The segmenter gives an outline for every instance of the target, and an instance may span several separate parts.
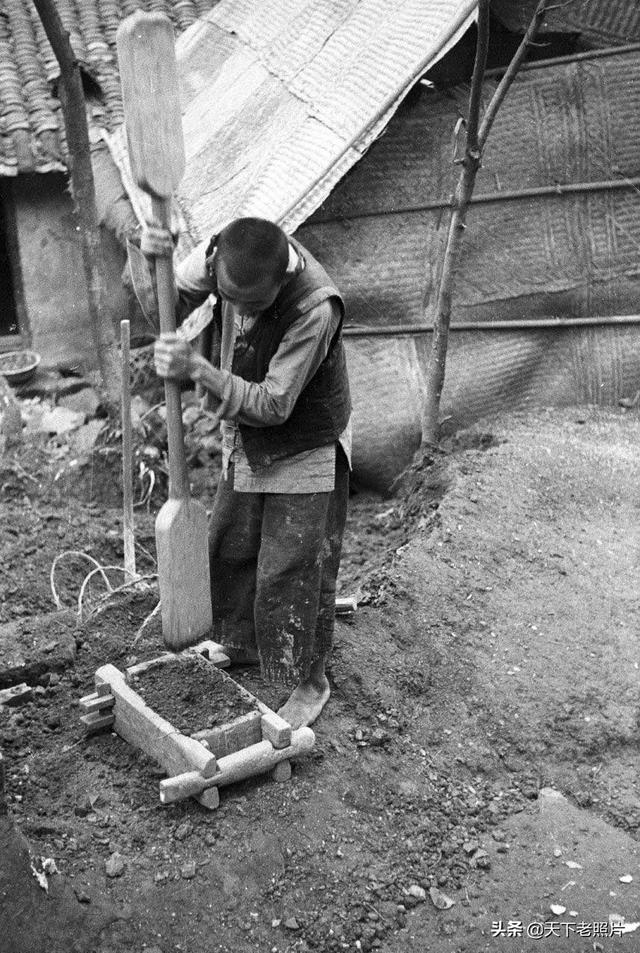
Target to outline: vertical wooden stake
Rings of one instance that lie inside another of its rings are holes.
[[[120,324],[121,340],[122,386],[121,412],[122,416],[122,456],[124,565],[125,572],[130,579],[136,579],[135,543],[134,531],[132,477],[132,437],[131,414],[130,359],[130,320],[122,320]]]

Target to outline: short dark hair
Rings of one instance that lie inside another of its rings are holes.
[[[281,284],[285,276],[289,259],[288,239],[283,230],[277,225],[269,220],[251,217],[237,218],[225,227],[215,238],[216,259],[222,259],[231,280],[240,287],[257,285],[268,277],[277,284]]]

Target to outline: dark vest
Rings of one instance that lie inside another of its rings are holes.
[[[280,425],[260,427],[240,424],[240,431],[244,449],[252,469],[256,470],[301,452],[336,442],[349,420],[351,405],[345,353],[341,334],[344,315],[344,304],[341,296],[322,266],[296,240],[288,239],[305,261],[305,268],[283,286],[271,308],[260,316],[246,338],[246,349],[234,353],[232,372],[248,381],[260,383],[264,380],[272,357],[276,352],[285,333],[299,318],[324,301],[331,299],[339,304],[341,315],[339,326],[330,344],[327,355],[312,378],[300,394],[288,419]],[[221,303],[218,298],[214,311],[214,320],[221,335],[222,317]]]

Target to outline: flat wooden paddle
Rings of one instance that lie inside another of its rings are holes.
[[[162,14],[138,12],[123,20],[117,32],[117,47],[131,169],[136,183],[152,197],[153,218],[168,228],[170,198],[184,173],[184,149],[173,30],[170,20]],[[180,388],[178,382],[165,379],[169,475],[169,498],[161,508],[156,521],[156,540],[163,636],[165,644],[172,650],[179,650],[203,639],[212,627],[212,615],[209,574],[206,509],[190,496],[184,445]],[[161,336],[175,336],[174,284],[172,257],[156,258],[156,278]]]

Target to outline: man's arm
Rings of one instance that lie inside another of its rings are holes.
[[[156,370],[162,376],[172,376],[200,383],[220,399],[226,399],[225,419],[234,419],[241,423],[253,426],[271,426],[283,423],[288,419],[301,392],[311,379],[326,356],[332,339],[339,326],[340,310],[338,303],[326,300],[298,319],[287,331],[270,363],[265,379],[259,383],[246,381],[238,376],[214,367],[204,358],[195,352],[184,342],[158,341],[156,345]]]
[[[329,347],[339,325],[341,314],[339,304],[330,300],[326,300],[302,316],[288,329],[270,363],[264,380],[259,383],[250,382],[231,374],[232,381],[229,408],[239,423],[254,426],[268,426],[281,424],[288,419],[300,394],[309,382],[328,353]]]

